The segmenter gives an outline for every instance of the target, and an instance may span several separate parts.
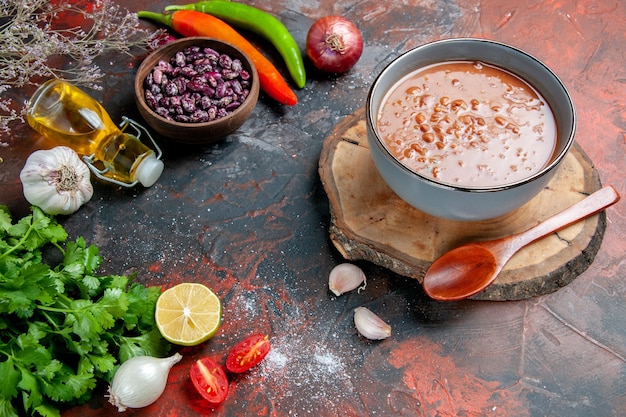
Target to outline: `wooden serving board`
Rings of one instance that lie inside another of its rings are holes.
[[[394,193],[381,178],[371,158],[366,136],[365,109],[361,109],[339,123],[324,143],[319,163],[319,175],[329,199],[331,216],[330,239],[343,257],[350,261],[366,260],[387,268],[398,274],[414,278],[420,282],[429,265],[444,252],[469,241],[502,237],[525,230],[601,188],[599,176],[592,163],[578,144],[574,145],[553,179],[536,197],[517,210],[501,217],[485,221],[467,222],[449,220],[432,216],[413,208]],[[570,283],[590,265],[599,249],[606,226],[606,215],[602,212],[532,244],[524,248],[511,259],[494,283],[488,289],[472,298],[484,300],[517,300],[550,293]]]

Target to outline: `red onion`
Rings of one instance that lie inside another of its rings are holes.
[[[339,73],[345,72],[354,66],[361,56],[363,48],[363,42],[361,34],[356,25],[347,19],[339,16],[326,16],[316,21],[311,27],[307,35],[306,50],[308,56],[316,68],[326,72]]]

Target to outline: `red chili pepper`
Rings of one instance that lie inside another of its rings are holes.
[[[250,57],[256,67],[260,82],[260,88],[272,98],[283,104],[294,105],[298,102],[296,96],[274,65],[249,42],[233,28],[223,21],[213,16],[200,12],[188,10],[180,10],[168,15],[144,11],[137,12],[139,17],[156,21],[172,28],[183,36],[206,36],[229,43],[237,47]]]

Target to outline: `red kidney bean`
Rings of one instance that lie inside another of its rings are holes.
[[[243,66],[241,61],[239,60],[233,60],[231,64],[230,69],[234,72],[239,73],[243,70]]]
[[[219,58],[220,54],[218,52],[211,48],[204,48],[204,50],[203,51],[205,56],[209,59],[214,62],[217,62]]]
[[[237,79],[235,78],[239,77],[240,72],[235,71],[230,69],[224,69],[222,73],[222,77],[225,79],[230,80]]]
[[[218,62],[219,64],[222,68],[227,69],[231,68],[231,66],[233,61],[230,56],[229,56],[225,54],[220,54]]]
[[[216,98],[221,99],[227,94],[227,87],[226,83],[221,83],[217,85],[215,94]]]
[[[195,102],[191,96],[183,96],[181,100],[181,105],[183,110],[187,113],[192,113],[196,111],[196,107]]]
[[[242,94],[243,90],[241,83],[236,79],[234,79],[231,83],[231,87],[234,93],[238,95]]]
[[[227,108],[227,106],[231,104],[233,100],[231,96],[226,96],[222,98],[217,102],[218,109],[219,108]]]
[[[147,76],[144,82],[144,99],[148,106],[161,116],[167,119],[187,123],[194,123],[210,121],[226,116],[237,109],[249,94],[250,74],[244,68],[240,60],[218,52],[210,48],[202,48],[193,46],[176,53],[169,62],[163,60],[159,61]]]
[[[178,96],[174,96],[169,98],[169,102],[170,106],[175,107],[177,107],[181,105],[181,98]]]
[[[164,92],[169,96],[178,96],[179,94],[179,90],[176,84],[172,81],[171,81],[164,85],[166,86],[165,87]]]
[[[150,89],[150,91],[154,96],[158,96],[162,94],[162,91],[160,86],[155,84],[153,84]]]
[[[184,66],[186,67],[182,67],[179,73],[181,75],[184,77],[189,78],[196,76],[198,73],[194,68],[189,66]]]
[[[177,52],[175,55],[174,60],[176,65],[180,67],[181,67],[185,66],[187,62],[185,54],[182,52]]]
[[[217,108],[214,104],[207,109],[207,113],[209,117],[209,120],[213,120],[217,118]]]
[[[214,88],[216,88],[218,84],[222,79],[222,77],[220,73],[216,71],[211,71],[206,73],[206,79],[209,84]]]
[[[202,109],[205,110],[206,110],[211,106],[212,102],[208,95],[204,95],[201,99],[199,104]]]
[[[168,107],[170,107],[171,103],[170,97],[162,97],[158,102],[159,106],[167,108]]]
[[[233,101],[228,105],[226,106],[226,110],[228,111],[232,111],[237,108],[241,105],[241,103],[237,101]]]
[[[201,82],[203,81],[199,78],[195,78],[197,79],[192,79],[187,85],[188,90],[194,92],[198,92],[203,91],[207,84],[206,82]]]
[[[162,107],[156,107],[156,113],[165,118],[171,118],[169,111],[166,108]]]

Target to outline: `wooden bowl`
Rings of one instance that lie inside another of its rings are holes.
[[[250,115],[254,108],[258,99],[260,84],[256,69],[249,57],[236,47],[230,44],[207,37],[187,37],[172,42],[156,50],[146,57],[139,67],[135,79],[134,86],[135,100],[141,115],[149,126],[158,133],[174,141],[189,144],[206,144],[215,142],[238,129]],[[201,48],[211,48],[221,54],[225,54],[234,59],[239,59],[250,75],[249,94],[238,107],[229,114],[211,121],[201,122],[181,122],[168,119],[158,114],[146,103],[144,83],[149,74],[160,61],[170,62],[176,53],[192,46],[197,46]]]

